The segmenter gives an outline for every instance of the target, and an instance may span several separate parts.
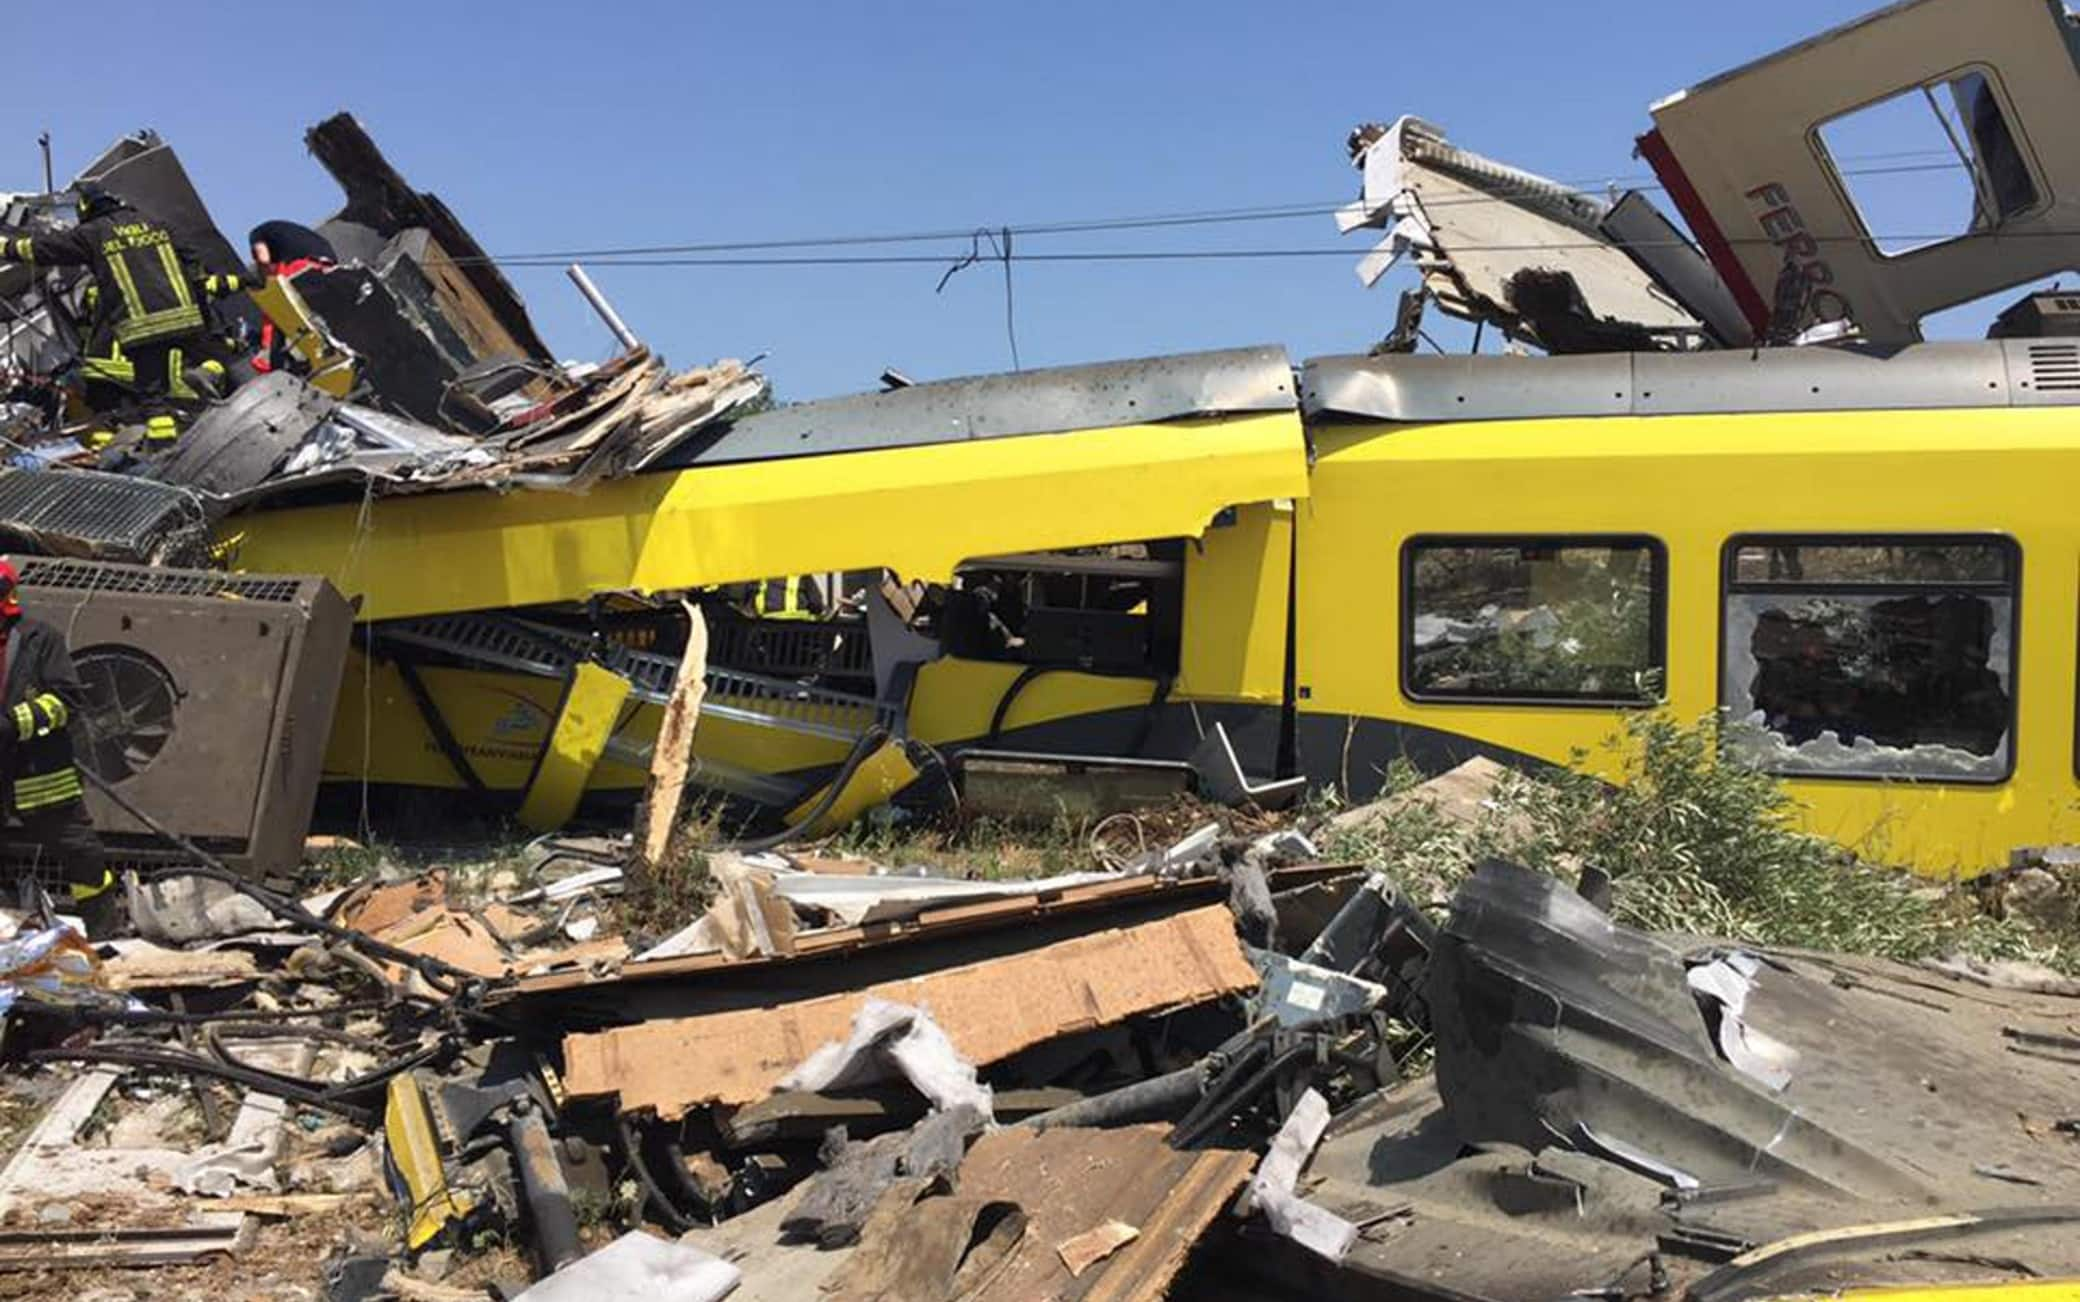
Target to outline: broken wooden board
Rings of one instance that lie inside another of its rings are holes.
[[[1227,887],[1215,876],[1179,881],[1149,877],[1127,877],[1117,881],[1068,888],[1056,893],[957,904],[925,911],[910,920],[796,933],[794,956],[733,959],[719,952],[677,956],[627,963],[613,978],[615,983],[669,982],[724,970],[739,971],[765,964],[838,958],[891,945],[933,941],[961,934],[999,931],[1048,919],[1131,906],[1141,901],[1162,900],[1181,908],[1191,897],[1224,898]],[[490,993],[493,1004],[514,997],[599,990],[601,980],[585,972],[556,972],[526,977]],[[1361,864],[1306,864],[1272,871],[1269,879],[1272,890],[1283,890],[1363,872]]]
[[[565,1037],[566,1088],[573,1097],[618,1094],[622,1111],[654,1109],[667,1120],[703,1104],[747,1105],[768,1096],[781,1078],[827,1041],[843,1040],[866,999],[877,998],[927,1009],[965,1060],[981,1066],[1054,1038],[1253,989],[1258,984],[1225,907],[1211,906],[1133,926],[1108,930],[984,962],[875,985],[862,990],[767,1007],[660,1021]]]
[[[252,954],[234,950],[196,951],[166,948],[141,939],[116,942],[117,955],[103,963],[102,974],[108,988],[119,991],[188,989],[228,986],[260,979],[257,963]]]
[[[954,1183],[963,1201],[1015,1204],[1026,1215],[1026,1231],[1009,1255],[969,1297],[972,1302],[1042,1298],[1096,1302],[1152,1302],[1165,1296],[1192,1249],[1248,1179],[1256,1160],[1252,1152],[1221,1150],[1182,1152],[1168,1147],[1166,1125],[1142,1125],[1101,1130],[1073,1128],[1039,1131],[1013,1127],[986,1134],[967,1152]],[[1064,1258],[1072,1255],[1084,1268],[1077,1274]],[[874,1246],[863,1238],[859,1252],[866,1253]]]
[[[85,1229],[0,1230],[0,1272],[115,1267],[142,1268],[192,1264],[216,1255],[235,1256],[249,1246],[254,1236],[253,1226],[242,1213],[198,1213],[190,1225],[171,1227],[112,1227]]]
[[[659,725],[644,795],[638,807],[636,852],[631,868],[636,874],[646,874],[664,860],[678,819],[691,768],[694,735],[705,690],[708,632],[704,616],[695,603],[681,599],[688,616],[688,639]]]

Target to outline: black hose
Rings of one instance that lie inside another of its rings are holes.
[[[1164,674],[1158,680],[1150,699],[1143,708],[1138,720],[1135,736],[1125,753],[1132,757],[1142,757],[1165,705],[1173,689],[1175,680],[1174,675]]]
[[[640,1142],[628,1117],[624,1114],[616,1117],[617,1129],[629,1164],[646,1196],[646,1205],[654,1205],[663,1218],[666,1228],[674,1234],[682,1234],[695,1226],[664,1193],[653,1178],[642,1155]]]
[[[206,1038],[215,1059],[237,1070],[300,1088],[319,1090],[321,1097],[349,1099],[386,1087],[391,1078],[429,1062],[447,1053],[447,1045],[437,1042],[384,1064],[350,1080],[318,1086],[308,1081],[253,1065],[237,1057],[211,1036]]]
[[[253,899],[278,917],[297,926],[339,940],[376,957],[411,968],[437,987],[454,995],[483,978],[426,955],[413,953],[310,914],[300,903],[275,894],[235,872],[218,859],[137,807],[85,765],[78,765],[81,776],[156,835],[197,860],[196,864],[161,868],[146,875],[151,878],[187,875],[218,880]]]
[[[998,741],[1004,724],[1012,705],[1030,683],[1049,670],[1046,666],[1026,665],[1013,680],[1000,697],[994,709],[987,732],[982,743],[984,747],[994,746]]]
[[[230,1022],[250,1027],[258,1024],[285,1025],[299,1018],[314,1018],[341,1014],[382,1011],[392,1005],[387,1000],[359,1000],[318,1008],[263,1010],[232,1008],[203,1013],[183,1012],[157,1008],[104,1008],[82,1005],[63,1010],[79,1023],[98,1025],[156,1025],[201,1026]]]
[[[786,828],[764,837],[735,843],[733,848],[745,854],[774,849],[795,839],[812,826],[832,807],[858,769],[891,735],[886,725],[876,724],[869,727],[855,743],[816,803],[805,816]]]
[[[1181,1150],[1190,1150],[1220,1125],[1254,1103],[1256,1097],[1286,1068],[1313,1056],[1314,1051],[1310,1045],[1300,1043],[1291,1046],[1273,1056],[1237,1088],[1225,1089],[1216,1084],[1192,1115],[1179,1122],[1168,1140],[1170,1147]]]
[[[295,1104],[333,1113],[364,1129],[373,1126],[378,1115],[374,1110],[355,1104],[292,1078],[170,1050],[117,1046],[93,1046],[77,1048],[55,1048],[32,1051],[25,1055],[27,1061],[39,1063],[82,1062],[155,1069],[216,1078],[279,1097]]]
[[[1017,1125],[1038,1130],[1066,1127],[1103,1128],[1160,1119],[1178,1112],[1200,1097],[1206,1085],[1204,1066],[1197,1062],[1178,1070],[1080,1100],[1024,1119]]]

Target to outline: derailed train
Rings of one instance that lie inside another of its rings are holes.
[[[1338,223],[1388,232],[1360,277],[1412,253],[1433,301],[1553,355],[1289,357],[1266,347],[950,381],[754,413],[764,382],[729,364],[670,378],[640,349],[580,377],[551,363],[510,288],[438,200],[409,191],[349,119],[311,135],[350,200],[326,231],[371,250],[367,264],[272,287],[268,317],[305,344],[310,383],[270,375],[204,415],[151,475],[201,491],[223,556],[247,572],[323,575],[359,605],[325,768],[330,783],[461,791],[552,826],[580,800],[636,792],[698,608],[707,640],[696,781],[793,822],[828,821],[976,753],[1062,763],[1189,760],[1234,794],[1270,800],[1311,782],[1368,797],[1402,758],[1430,771],[1475,752],[1535,766],[1600,749],[1640,709],[1727,714],[1751,759],[1788,780],[1815,831],[1930,873],[1983,871],[2020,846],[2072,840],[2080,767],[2080,538],[2058,490],[2080,445],[2080,343],[2061,336],[2080,304],[2034,295],[1984,343],[1918,343],[1924,314],[2080,264],[2080,157],[2057,128],[2080,111],[2074,22],[2047,0],[1912,0],[1665,100],[1640,146],[1696,238],[1694,246],[1637,194],[1607,205],[1455,149],[1414,118],[1353,136],[1366,194]],[[1867,112],[1933,106],[1965,187],[1954,232],[1903,248],[1869,208],[1836,129]]]
[[[2059,490],[2080,456],[2080,393],[2045,384],[2080,352],[2066,343],[1921,344],[1886,355],[1845,348],[1567,358],[1317,358],[1295,374],[1277,348],[987,378],[787,408],[738,421],[678,466],[597,485],[587,494],[440,494],[259,512],[238,518],[242,565],[326,575],[361,603],[378,658],[349,665],[326,771],[334,779],[520,791],[556,728],[573,665],[594,658],[632,683],[604,728],[593,792],[636,789],[672,668],[676,604],[572,602],[572,596],[710,590],[775,575],[854,574],[861,599],[825,620],[759,618],[712,603],[711,681],[695,745],[707,781],[787,809],[816,789],[877,722],[947,755],[969,748],[1094,757],[1190,758],[1218,725],[1251,780],[1299,776],[1369,797],[1398,757],[1432,770],[1476,752],[1543,764],[1598,750],[1633,711],[1661,703],[1683,718],[1726,710],[1759,763],[1786,777],[1817,831],[1934,873],[2003,863],[2010,847],[2072,838],[2080,667],[2080,531]]]
[[[2058,300],[2034,300],[1985,343],[1917,343],[1924,313],[2080,263],[2080,158],[2056,128],[2080,108],[2074,21],[2058,3],[1914,0],[1671,97],[1640,144],[1701,247],[1635,211],[1541,197],[1537,179],[1480,161],[1458,165],[1427,123],[1367,133],[1366,196],[1341,223],[1388,229],[1383,255],[1414,251],[1435,299],[1559,355],[1288,358],[1274,347],[929,384],[721,420],[637,472],[582,492],[435,493],[250,511],[233,518],[242,566],[327,575],[360,601],[375,657],[350,667],[327,768],[334,777],[437,787],[527,788],[580,704],[593,716],[591,791],[636,788],[684,620],[655,594],[703,591],[715,641],[697,748],[704,782],[792,812],[882,730],[956,764],[962,752],[1216,760],[1245,791],[1300,779],[1369,797],[1398,758],[1432,770],[1475,752],[1537,765],[1600,749],[1634,711],[1662,704],[1685,719],[1723,711],[1752,760],[1787,780],[1816,832],[1933,874],[2001,865],[2015,846],[2072,840],[2080,788],[2080,530],[2063,496],[2080,452],[2080,342],[2060,336]],[[1937,109],[1967,188],[1956,232],[1902,247],[1872,214],[1837,132],[1866,111],[1922,101]],[[1513,281],[1484,296],[1480,236],[1515,209],[1591,250],[1635,281],[1586,261],[1562,282],[1573,315],[1542,313]],[[728,587],[819,574],[835,612],[813,620],[753,616]],[[579,662],[615,669],[602,690],[575,690]],[[1603,304],[1637,300],[1644,325],[1627,333]]]

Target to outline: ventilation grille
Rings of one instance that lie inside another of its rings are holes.
[[[121,565],[54,558],[24,557],[17,562],[24,588],[178,597],[214,597],[255,602],[278,603],[293,602],[312,580],[289,577],[233,575],[209,571]]]
[[[185,489],[125,476],[78,470],[14,470],[0,473],[0,537],[45,553],[153,563],[190,564],[207,559],[208,529],[199,500]]]
[[[2040,392],[2080,392],[2080,344],[2030,344],[2027,349],[2032,386]]]

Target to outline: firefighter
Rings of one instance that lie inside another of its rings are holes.
[[[25,617],[18,596],[19,574],[11,561],[0,557],[0,712],[0,781],[7,807],[39,850],[39,865],[55,861],[92,938],[104,934],[113,924],[118,895],[101,840],[86,813],[71,726],[83,705],[83,689],[62,633],[46,622]]]
[[[337,265],[337,254],[330,242],[316,230],[285,220],[271,220],[254,227],[248,235],[256,275],[290,280],[308,271],[324,272]],[[261,374],[286,367],[291,360],[287,339],[271,318],[263,316],[258,350],[252,359],[253,369]]]
[[[50,234],[0,227],[0,261],[25,262],[35,267],[78,266],[91,269],[91,326],[83,369],[89,380],[126,386],[145,400],[147,441],[163,444],[178,435],[173,408],[205,396],[196,386],[219,387],[224,372],[221,341],[214,339],[204,307],[205,301],[255,287],[251,274],[205,274],[192,252],[169,228],[140,213],[98,184],[83,181],[76,188],[79,223],[70,230]]]

